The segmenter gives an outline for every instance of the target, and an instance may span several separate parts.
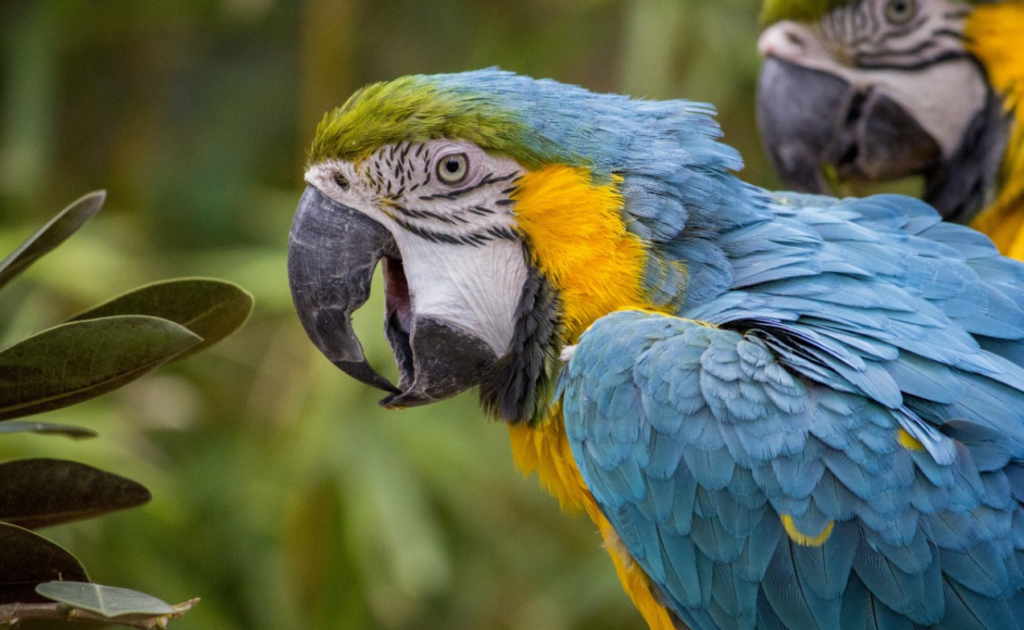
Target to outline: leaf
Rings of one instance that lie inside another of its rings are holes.
[[[79,463],[63,460],[39,458],[11,461],[0,464],[0,520],[29,529],[35,529],[88,518],[141,505],[151,500],[150,492],[142,485],[132,480]]]
[[[69,205],[0,262],[0,288],[5,285],[25,270],[35,261],[58,246],[77,231],[102,208],[106,195],[105,191],[95,191],[84,196]]]
[[[55,581],[39,584],[35,589],[37,593],[53,600],[102,615],[107,618],[113,618],[125,615],[144,615],[149,616],[170,615],[177,612],[175,607],[157,598],[144,593],[123,588],[106,586],[86,582],[64,581]]]
[[[117,315],[148,315],[173,321],[187,328],[203,339],[201,343],[175,357],[176,361],[201,351],[228,336],[244,324],[252,310],[253,300],[250,294],[235,284],[215,279],[199,278],[184,278],[149,284],[112,299],[75,316],[70,321],[79,321]]]
[[[76,439],[92,438],[98,436],[97,432],[87,428],[70,425],[38,422],[9,421],[0,423],[0,434],[26,432],[46,434],[62,435]]]
[[[0,420],[30,415],[68,406],[113,390],[124,385],[201,342],[201,338],[176,323],[150,316],[119,316],[69,323],[46,330],[0,352]]]
[[[74,556],[58,545],[28,530],[10,524],[0,523],[0,603],[41,601],[40,597],[34,593],[34,587],[38,584],[55,580],[88,581],[88,576],[84,568]]]

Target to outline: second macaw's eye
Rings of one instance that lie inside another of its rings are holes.
[[[442,157],[439,161],[437,167],[437,175],[442,182],[451,185],[455,185],[460,183],[466,178],[468,171],[468,161],[467,156],[463,153],[455,153]]]
[[[914,15],[916,11],[915,0],[889,0],[885,6],[885,17],[890,23],[897,24],[903,24],[910,20]]]

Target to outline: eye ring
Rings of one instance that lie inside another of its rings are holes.
[[[336,185],[343,191],[348,191],[350,187],[350,184],[348,180],[340,171],[336,171],[333,176],[333,179]]]
[[[917,9],[915,0],[888,0],[885,5],[884,12],[886,20],[893,24],[905,24],[916,15]]]
[[[444,183],[450,185],[457,185],[463,182],[467,177],[469,170],[469,165],[468,158],[465,153],[452,153],[442,157],[437,161],[436,171],[438,178]]]

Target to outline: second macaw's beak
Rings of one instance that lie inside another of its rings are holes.
[[[308,186],[300,201],[291,228],[288,252],[288,272],[294,305],[307,334],[320,351],[340,369],[360,381],[390,393],[381,403],[389,407],[416,406],[447,398],[477,384],[498,359],[486,343],[453,324],[434,317],[416,317],[396,240],[384,226],[365,215],[325,196],[313,186]],[[401,374],[399,386],[393,385],[370,366],[352,326],[351,315],[368,300],[374,269],[383,259],[386,290],[385,311],[385,335],[393,350]]]
[[[757,116],[763,142],[773,164],[786,186],[805,192],[826,194],[831,191],[824,171],[830,166],[841,181],[884,181],[923,173],[939,164],[942,159],[941,146],[898,103],[873,88],[858,89],[843,79],[825,72],[797,65],[769,55],[764,60],[759,81],[757,99]]]

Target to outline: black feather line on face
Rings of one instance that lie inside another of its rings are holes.
[[[972,120],[956,153],[925,173],[925,189],[923,198],[937,209],[945,220],[967,224],[982,210],[988,201],[989,195],[996,185],[1000,167],[1009,137],[1011,118],[1006,112],[1003,99],[989,88],[985,106]]]
[[[510,424],[528,423],[532,425],[544,419],[553,402],[554,386],[559,368],[562,324],[557,293],[533,263],[528,265],[528,276],[516,310],[514,329],[509,351],[485,376],[480,385],[480,403],[488,413]],[[528,250],[524,248],[527,261],[533,260]]]

